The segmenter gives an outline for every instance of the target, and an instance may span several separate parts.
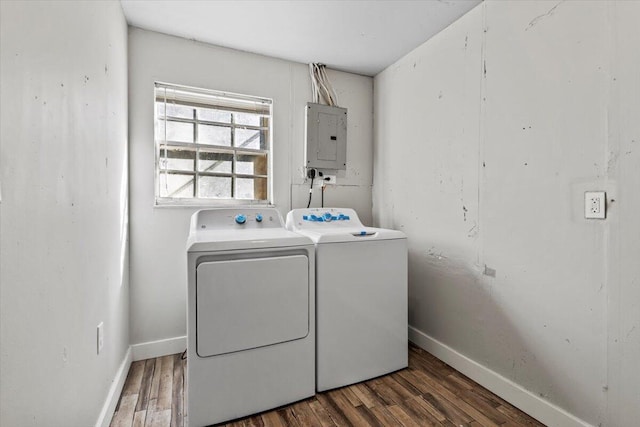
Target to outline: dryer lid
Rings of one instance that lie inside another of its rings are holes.
[[[187,248],[188,252],[211,252],[249,249],[276,248],[313,245],[313,242],[307,237],[282,229],[276,229],[274,230],[254,230],[250,231],[228,230],[218,230],[202,231],[190,234],[187,244]]]

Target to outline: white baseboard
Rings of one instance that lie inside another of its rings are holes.
[[[122,362],[117,371],[108,393],[107,397],[94,427],[109,427],[114,413],[132,362],[132,354],[131,347],[129,347]]]
[[[186,336],[131,345],[128,349],[111,385],[106,399],[95,425],[95,427],[109,427],[130,368],[133,361],[141,360],[173,354],[184,351],[186,347]]]
[[[186,348],[186,336],[180,336],[161,340],[142,343],[131,345],[133,361],[143,360],[183,352]]]
[[[551,426],[580,427],[592,427],[591,425],[525,389],[516,383],[467,357],[441,342],[409,325],[409,340],[438,358],[523,411],[545,424]]]

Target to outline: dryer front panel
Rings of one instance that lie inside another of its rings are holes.
[[[309,259],[303,255],[213,261],[198,264],[196,275],[196,316],[197,354],[201,357],[213,356],[255,348],[303,338],[309,334]]]

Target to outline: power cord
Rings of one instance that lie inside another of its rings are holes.
[[[318,170],[318,174],[321,179],[322,177],[321,195],[321,206],[323,209],[324,205],[324,194],[326,187],[326,182],[331,180],[330,179],[329,177],[324,177],[323,172],[319,171]]]
[[[322,172],[312,168],[307,170],[307,177],[311,179],[311,184],[309,190],[309,197],[308,201],[307,208],[309,208],[312,200],[313,190],[314,179],[316,178],[316,174],[322,179],[321,196],[321,207],[324,207],[324,193],[326,186],[325,181],[330,181],[330,177],[324,177]]]
[[[307,208],[309,208],[312,200],[314,179],[316,175],[316,170],[314,169],[309,169],[307,173],[307,177],[311,178],[311,183],[309,191],[309,197],[308,201]]]
[[[324,191],[327,187],[326,181],[331,181],[331,178],[324,176],[324,174],[320,171],[318,171],[318,175],[322,180],[322,186],[320,189],[320,207],[324,209]],[[307,208],[309,207],[308,205]]]

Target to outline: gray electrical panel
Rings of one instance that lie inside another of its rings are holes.
[[[314,103],[307,103],[306,112],[306,135],[305,166],[308,168],[338,170],[346,170],[346,149],[347,127],[347,109],[343,108]]]

